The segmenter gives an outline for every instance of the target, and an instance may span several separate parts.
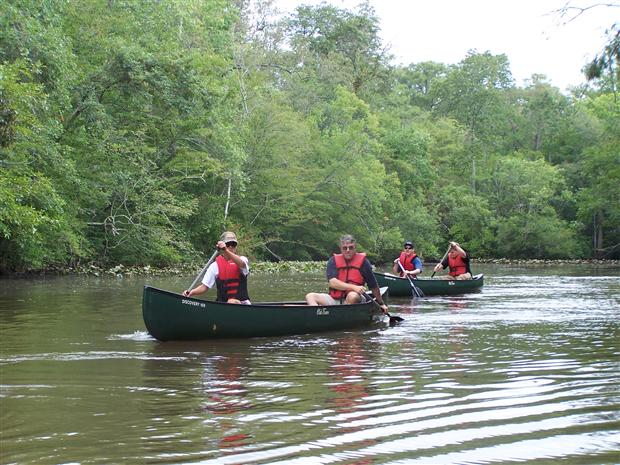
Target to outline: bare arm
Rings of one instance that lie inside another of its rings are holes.
[[[372,287],[372,291],[376,301],[379,305],[384,313],[386,313],[388,309],[388,307],[383,300],[381,294],[380,289],[377,287],[373,288]]]
[[[217,244],[218,249],[219,249],[222,256],[226,259],[232,261],[241,269],[246,269],[246,262],[238,255],[228,249],[223,241],[219,241]]]
[[[454,242],[450,242],[451,247],[455,252],[456,250],[457,254],[464,258],[467,256],[467,253],[462,249],[458,243]]]
[[[209,290],[209,289],[210,288],[203,284],[201,284],[191,290],[185,290],[183,293],[184,296],[189,297],[202,294]]]

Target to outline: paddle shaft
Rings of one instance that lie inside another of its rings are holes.
[[[398,259],[398,263],[403,273],[407,278],[414,293],[416,297],[421,297],[421,294],[419,290],[414,284],[409,274],[407,274],[400,260],[401,259]]]
[[[213,262],[219,253],[219,250],[215,250],[211,257],[207,263],[196,277],[189,288],[189,290],[192,290],[197,283],[198,281],[202,279],[202,277],[208,268]]]
[[[451,246],[449,246],[446,252],[440,261],[441,264],[444,261],[448,254],[451,248]],[[431,277],[432,279],[435,274],[436,273],[434,270],[431,276]]]

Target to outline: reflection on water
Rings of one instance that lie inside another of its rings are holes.
[[[139,310],[143,279],[68,278],[0,281],[1,359],[0,408],[0,463],[65,463],[336,464],[521,463],[620,464],[620,271],[612,270],[486,267],[483,292],[460,296],[392,299],[390,312],[405,318],[401,325],[370,330],[276,338],[217,341],[159,343],[146,334]],[[305,292],[322,288],[324,277],[318,275],[256,275],[250,284],[254,300],[299,299]],[[170,289],[184,289],[191,278],[158,278],[148,284]]]

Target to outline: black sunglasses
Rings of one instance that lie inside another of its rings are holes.
[[[231,241],[230,242],[226,242],[225,245],[228,247],[235,247],[237,246],[237,242]]]

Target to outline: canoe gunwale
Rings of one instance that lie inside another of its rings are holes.
[[[206,304],[232,306],[245,308],[260,307],[308,307],[308,304],[304,301],[285,301],[263,302],[259,302],[248,304],[241,304],[231,303],[193,297],[186,297],[179,293],[173,292],[147,285],[144,285],[144,292],[149,292],[154,291],[181,299],[185,299]],[[366,294],[373,299],[372,300],[351,305],[360,306],[373,305],[374,297],[371,291],[366,291]],[[336,304],[334,305],[322,305],[319,307],[334,308],[342,307],[342,304]],[[387,285],[380,288],[382,296],[386,295],[388,291]]]

